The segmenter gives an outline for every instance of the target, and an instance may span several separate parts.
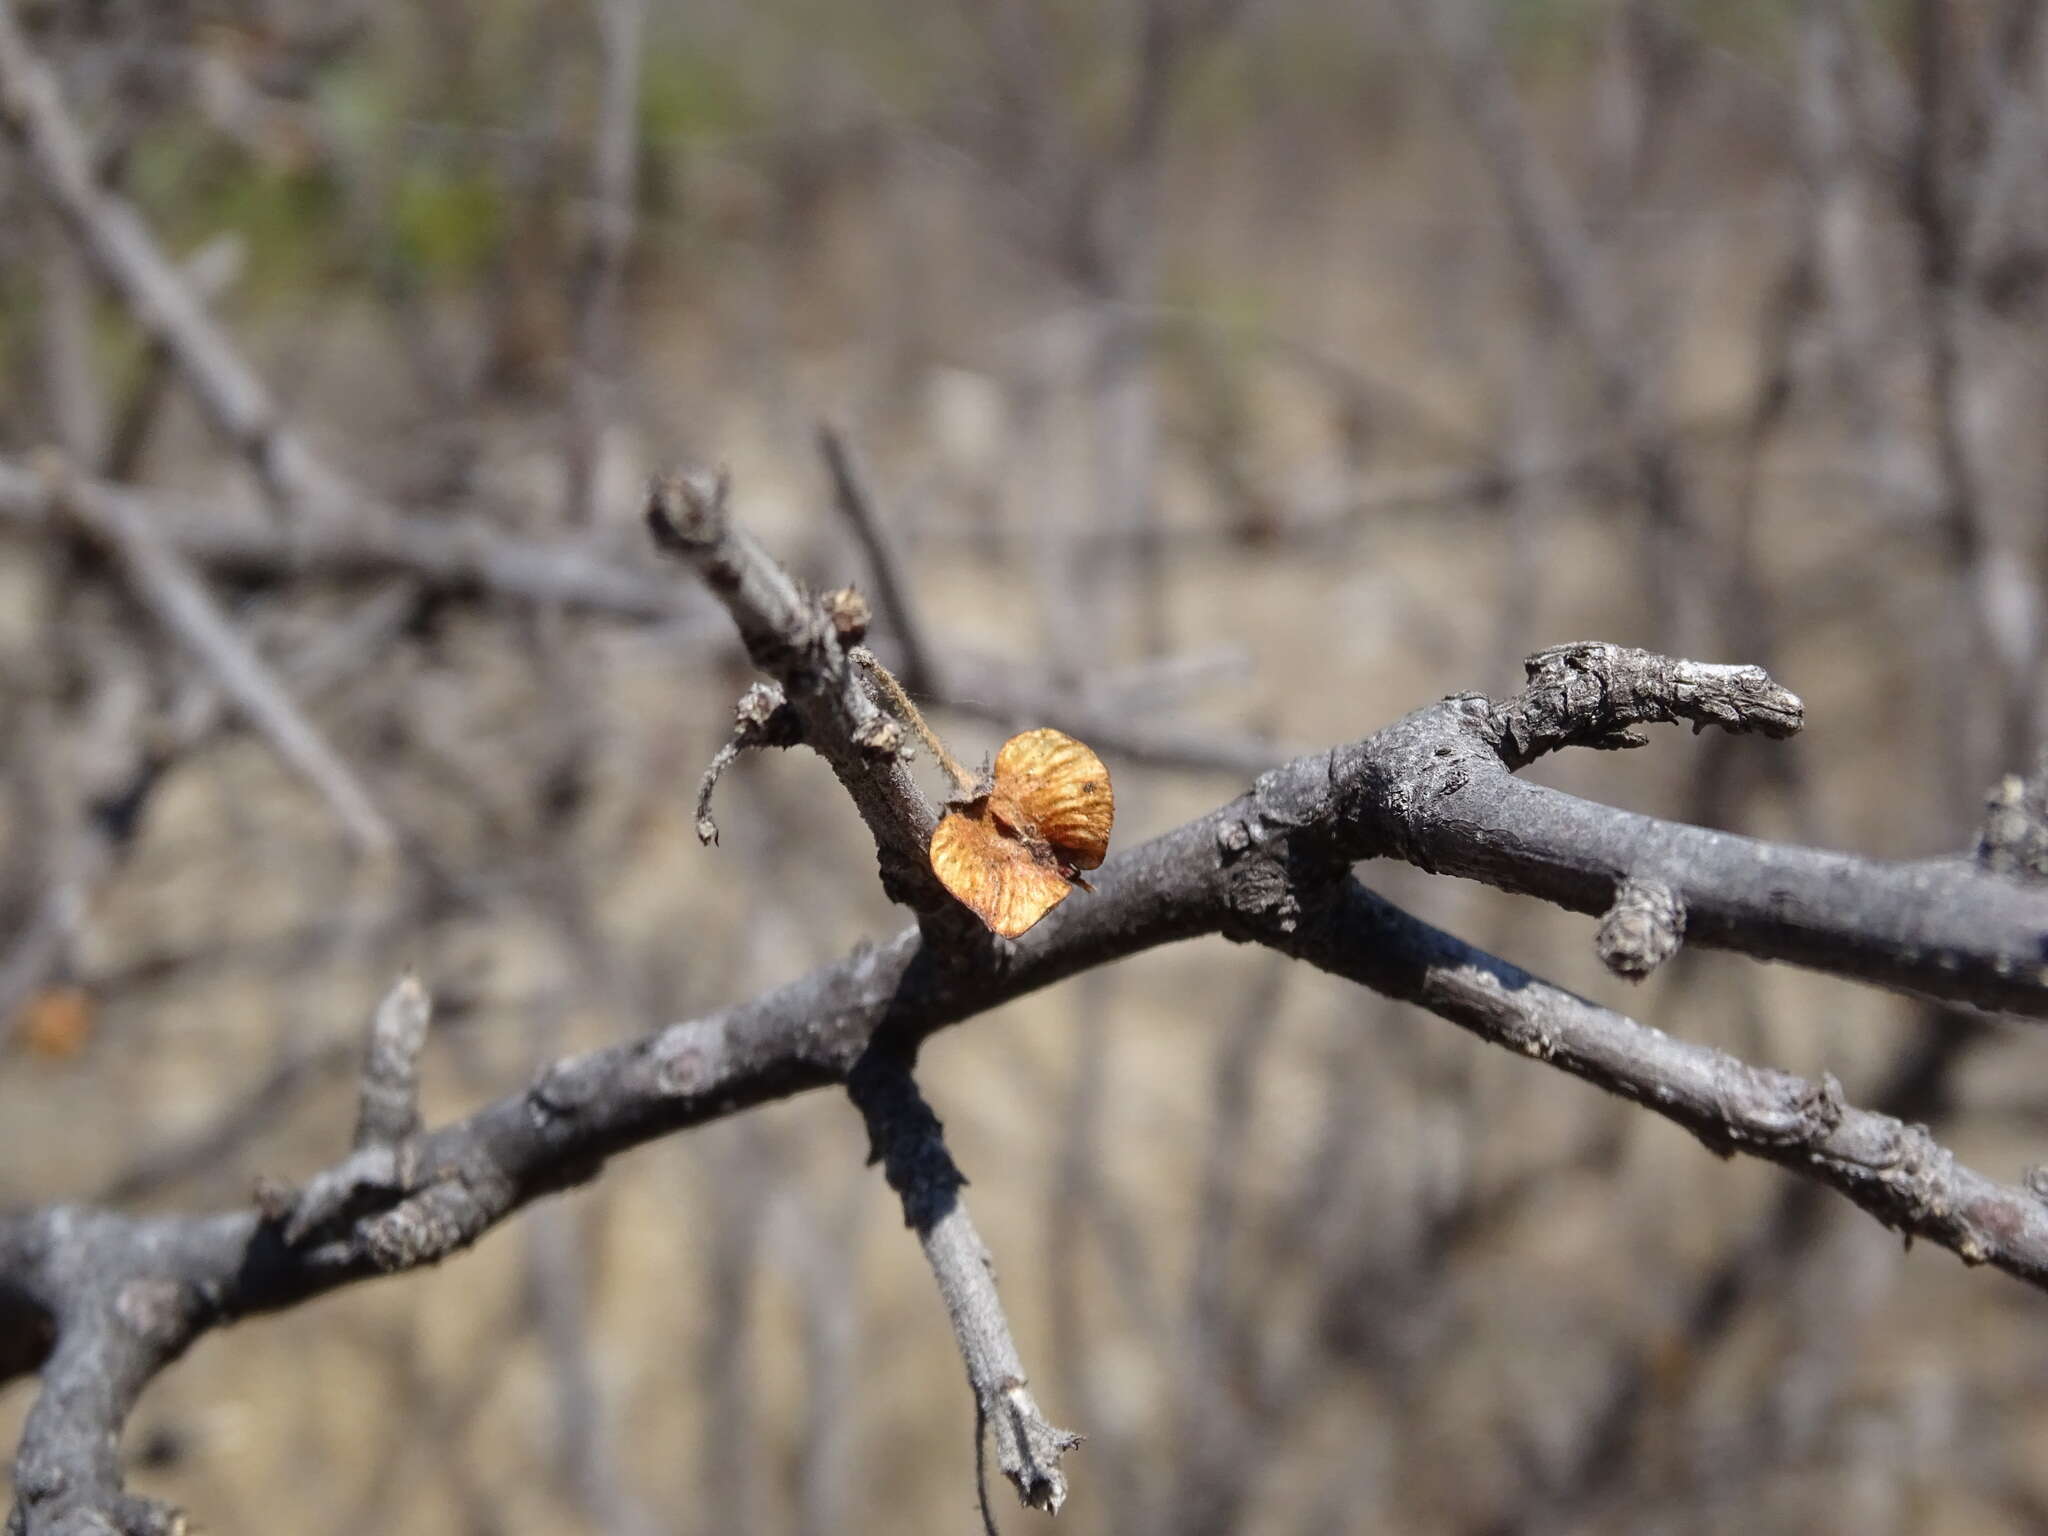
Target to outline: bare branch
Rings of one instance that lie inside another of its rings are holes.
[[[85,138],[67,109],[54,76],[29,45],[10,2],[0,4],[0,129],[16,142],[41,187],[75,239],[123,299],[141,327],[175,358],[214,426],[252,465],[289,508],[307,514],[332,510],[351,498],[349,488],[288,428],[269,391],[206,310],[183,273],[160,249],[155,238],[133,208],[98,184]]]
[[[388,852],[396,846],[398,837],[354,774],[305,715],[264,661],[237,632],[188,565],[124,499],[98,496],[90,485],[72,483],[59,472],[53,494],[75,520],[115,555],[137,599],[203,664],[252,725],[296,771],[321,792],[356,844],[371,852]]]
[[[659,546],[691,565],[730,612],[754,663],[781,683],[808,745],[825,757],[856,803],[880,850],[884,885],[892,897],[926,909],[950,902],[930,872],[926,852],[936,814],[904,763],[902,727],[875,703],[848,652],[860,635],[843,633],[821,603],[801,591],[787,572],[729,515],[729,478],[679,474],[662,477],[651,486],[645,515]]]
[[[1686,909],[1689,942],[1805,966],[1930,997],[2034,1016],[2048,1016],[2048,899],[1958,858],[1883,861],[1752,839],[1600,806],[1514,778],[1509,768],[1561,743],[1620,746],[1633,740],[1630,727],[1644,720],[1682,718],[1774,733],[1793,723],[1790,696],[1741,669],[1704,668],[1610,646],[1574,645],[1543,654],[1571,659],[1561,680],[1545,669],[1535,691],[1496,705],[1469,694],[1426,708],[1331,757],[1331,781],[1341,786],[1361,771],[1368,789],[1352,811],[1356,853],[1391,854],[1433,871],[1462,875],[1596,916],[1607,911],[1625,878],[1654,878],[1668,885]],[[1717,678],[1736,682],[1733,692],[1706,686]]]
[[[64,1207],[0,1216],[0,1285],[66,1326],[85,1275],[151,1280],[180,1303],[162,1314],[179,1319],[143,1359],[144,1379],[206,1327],[258,1311],[276,1310],[343,1283],[444,1258],[529,1201],[592,1175],[610,1154],[653,1137],[846,1077],[885,1022],[896,1048],[1050,982],[1156,944],[1220,929],[1263,942],[1443,1015],[1495,1042],[1550,1062],[1674,1119],[1717,1150],[1757,1154],[1824,1182],[1899,1228],[2048,1287],[2048,1206],[2024,1188],[1999,1184],[1960,1166],[1921,1129],[1846,1106],[1837,1087],[1750,1067],[1717,1051],[1674,1039],[1565,993],[1414,919],[1330,869],[1316,818],[1293,816],[1330,783],[1327,755],[1274,771],[1254,794],[1108,862],[1092,902],[1067,904],[1012,947],[1001,965],[939,966],[915,927],[749,1003],[630,1042],[554,1062],[529,1089],[420,1139],[410,1193],[358,1191],[368,1201],[290,1246],[260,1213],[138,1220]],[[114,1436],[127,1400],[111,1400],[97,1433]],[[2025,889],[1986,874],[1975,878],[2010,893]]]
[[[1964,1167],[1922,1127],[1848,1105],[1831,1074],[1817,1082],[1744,1063],[1720,1051],[1664,1034],[1551,985],[1416,920],[1352,881],[1281,947],[1328,970],[1429,1009],[1491,1042],[1557,1066],[1670,1119],[1725,1156],[1737,1151],[1781,1164],[1830,1186],[1889,1226],[1947,1247],[1969,1264],[1993,1263],[2038,1285],[2048,1284],[2048,1202],[2023,1186],[1999,1184]]]
[[[940,1123],[918,1090],[907,1062],[888,1045],[877,1043],[848,1074],[847,1091],[867,1122],[872,1160],[883,1164],[888,1182],[902,1200],[906,1223],[916,1232],[939,1285],[976,1400],[978,1436],[984,1424],[995,1442],[997,1464],[1025,1505],[1057,1515],[1068,1492],[1060,1461],[1082,1438],[1047,1422],[1034,1402],[995,1284],[993,1263],[959,1193],[966,1182],[945,1146]]]
[[[819,426],[818,443],[833,484],[835,506],[851,527],[860,545],[873,583],[884,623],[902,652],[898,672],[906,688],[917,694],[942,692],[933,658],[899,572],[894,550],[885,534],[878,509],[852,449],[834,426],[828,423]]]
[[[1029,991],[1155,945],[1212,933],[1266,945],[1442,1015],[1487,1040],[1554,1065],[1679,1123],[1713,1149],[1767,1158],[1832,1188],[1894,1227],[2048,1289],[2048,1201],[1963,1167],[1922,1128],[1849,1106],[1832,1077],[1811,1082],[1668,1036],[1560,990],[1399,910],[1350,878],[1356,859],[1392,853],[1598,912],[1628,878],[1660,880],[1687,909],[1688,937],[1930,994],[2048,1015],[2039,947],[2048,929],[2048,891],[1957,859],[1897,865],[1762,843],[1628,815],[1519,782],[1509,767],[1524,752],[1575,742],[1609,745],[1640,720],[1686,718],[1734,729],[1789,729],[1798,712],[1767,679],[1609,647],[1573,646],[1561,677],[1540,657],[1534,690],[1498,706],[1464,695],[1420,711],[1365,740],[1277,767],[1232,803],[1106,862],[1090,901],[1065,903],[1021,939],[1000,948],[914,927],[749,1003],[551,1064],[526,1091],[415,1139],[366,1177],[361,1151],[314,1178],[302,1200],[271,1191],[261,1211],[132,1219],[86,1208],[54,1207],[0,1216],[0,1305],[19,1344],[0,1351],[13,1371],[44,1365],[50,1378],[24,1433],[22,1465],[65,1469],[21,1483],[21,1508],[75,1510],[115,1522],[125,1504],[110,1452],[139,1387],[206,1329],[368,1277],[439,1262],[529,1202],[590,1177],[620,1149],[830,1082],[852,1086],[945,1285],[998,1454],[1029,1500],[1057,1502],[1064,1440],[1035,1410],[988,1284],[986,1254],[958,1202],[958,1176],[903,1066],[928,1035]],[[673,479],[655,487],[649,518],[659,538],[704,575],[860,806],[886,856],[918,851],[923,799],[865,731],[881,720],[828,612],[727,519],[724,487]],[[405,1015],[383,1033],[402,1057],[414,1035]]]
[[[61,488],[33,469],[0,461],[0,518],[35,532],[63,524],[81,502],[125,519],[148,523],[160,539],[193,563],[223,575],[280,580],[300,575],[350,578],[401,575],[417,577],[437,591],[549,602],[630,619],[675,620],[706,611],[660,580],[612,558],[594,538],[548,541],[523,538],[477,519],[434,519],[393,514],[336,519],[285,529],[265,520],[233,517],[223,506],[196,507],[176,497],[145,494],[102,480],[67,474]]]
[[[569,519],[574,524],[589,524],[596,516],[602,448],[622,337],[617,314],[625,264],[634,232],[637,120],[646,0],[600,0],[595,7],[601,42],[602,82],[582,249],[573,280],[573,350],[567,467]]]

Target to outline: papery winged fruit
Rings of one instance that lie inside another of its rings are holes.
[[[1105,858],[1113,820],[1113,798],[1108,769],[1088,746],[1056,729],[1042,728],[1015,735],[998,752],[990,789],[944,815],[930,842],[930,863],[944,887],[998,934],[1012,939],[1026,932],[1078,885],[1088,887],[1080,872],[1099,867]]]

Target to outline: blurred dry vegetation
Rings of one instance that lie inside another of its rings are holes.
[[[1642,753],[1552,758],[1547,781],[1658,814],[1883,855],[1964,847],[1987,787],[2037,746],[2048,385],[2048,28],[2031,0],[1058,3],[1053,0],[651,0],[594,0],[68,0],[15,7],[116,188],[213,293],[213,310],[315,453],[407,515],[581,543],[662,581],[635,520],[642,478],[678,460],[728,463],[744,518],[808,580],[871,582],[815,446],[826,419],[858,450],[940,675],[935,721],[969,760],[1017,726],[1109,717],[1153,750],[1105,742],[1126,847],[1236,792],[1256,757],[1352,738],[1447,691],[1509,689],[1528,650],[1589,636],[1771,667],[1809,711],[1796,742],[1663,736]],[[1767,1166],[1721,1164],[1668,1125],[1328,978],[1213,941],[1076,980],[934,1041],[925,1081],[973,1190],[1041,1402],[1087,1434],[1065,1523],[1084,1532],[2029,1530],[2048,1518],[2048,1342],[2038,1294],[1921,1251]],[[518,1085],[538,1060],[745,996],[895,927],[863,828],[812,756],[750,756],[720,788],[721,847],[692,835],[694,788],[749,674],[724,623],[692,593],[654,623],[383,575],[215,571],[208,584],[401,836],[398,855],[369,855],[79,539],[0,516],[0,980],[0,1201],[100,1197],[197,1210],[326,1163],[344,1133],[361,1020],[398,969],[416,966],[440,999],[426,1109],[438,1119]],[[825,1093],[645,1149],[443,1267],[229,1331],[149,1390],[129,1435],[139,1483],[228,1532],[963,1531],[973,1523],[967,1392],[928,1277],[843,1098]],[[2048,1048],[2037,1028],[1966,1019],[1844,984],[1691,952],[1637,991],[1598,971],[1586,922],[1411,869],[1363,872],[1432,920],[1668,1030],[1845,1084],[1857,1100],[1941,1124],[1960,1156],[2010,1177],[2048,1141]],[[0,457],[26,466],[41,450],[223,519],[264,519],[264,491],[7,153],[0,163]],[[608,295],[603,126],[630,62],[630,238]],[[31,1385],[0,1393],[0,1441],[12,1444]]]

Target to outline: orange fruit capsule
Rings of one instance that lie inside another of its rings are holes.
[[[1080,872],[1099,867],[1105,857],[1113,820],[1113,797],[1108,770],[1090,747],[1059,731],[1045,727],[1011,737],[996,756],[992,788],[944,815],[930,842],[930,865],[944,887],[998,934],[1013,939],[1030,929],[1077,885],[1087,886]]]

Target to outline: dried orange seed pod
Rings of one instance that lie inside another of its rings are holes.
[[[998,753],[991,790],[946,815],[934,833],[930,849],[931,867],[944,886],[996,933],[1013,939],[1032,927],[1079,883],[1078,871],[1098,867],[1104,860],[1113,819],[1113,797],[1107,770],[1092,749],[1054,729],[1038,729],[1011,738]]]

